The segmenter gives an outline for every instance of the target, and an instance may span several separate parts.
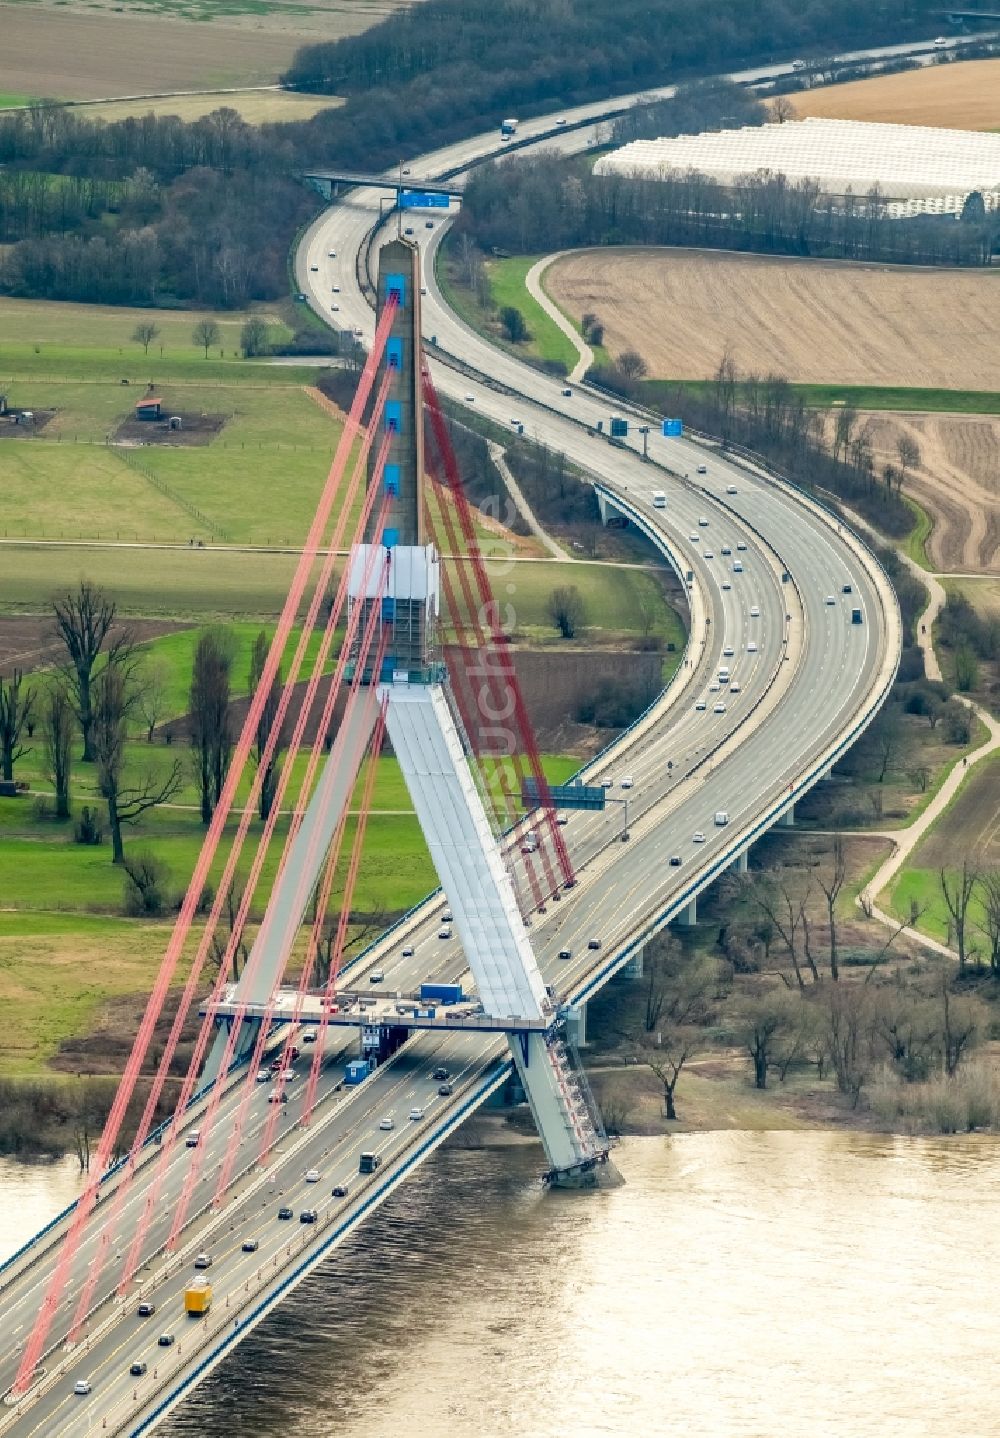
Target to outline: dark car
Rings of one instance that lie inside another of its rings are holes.
[[[281,1220],[291,1220],[294,1216],[293,1209],[289,1206],[281,1206],[278,1211],[278,1218]]]
[[[131,1364],[129,1370],[129,1375],[136,1377],[145,1375],[147,1371],[147,1363],[140,1361],[136,1361]]]
[[[569,960],[572,956],[571,950],[567,949],[562,949],[557,953],[560,960]]]
[[[336,1198],[347,1198],[349,1191],[348,1185],[344,1184],[337,1184],[332,1190],[332,1196]]]
[[[446,1067],[440,1066],[435,1068],[432,1075],[435,1081],[443,1081],[449,1079],[449,1073]]]
[[[241,1246],[242,1251],[248,1253],[256,1252],[259,1247],[259,1241],[256,1239],[248,1239],[243,1242]]]
[[[447,1097],[453,1095],[453,1085],[449,1082],[443,1082],[438,1089],[438,1094],[443,1097]]]
[[[588,950],[600,950],[601,946],[601,939],[593,938],[588,941]]]
[[[672,855],[669,860],[670,866],[680,866],[682,861],[681,856],[677,855]]]
[[[158,1346],[165,1347],[173,1346],[175,1342],[175,1335],[169,1332],[165,1332],[160,1335],[158,1339]]]
[[[137,1315],[144,1318],[149,1317],[154,1315],[156,1311],[156,1305],[150,1302],[141,1302],[137,1310]]]
[[[306,1224],[316,1223],[318,1215],[316,1209],[303,1209],[300,1214],[300,1222]]]

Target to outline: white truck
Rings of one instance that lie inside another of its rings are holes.
[[[519,121],[515,118],[507,118],[502,121],[500,129],[501,139],[510,139],[517,131]]]

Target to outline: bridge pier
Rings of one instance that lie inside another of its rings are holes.
[[[697,898],[693,897],[686,906],[677,919],[677,923],[683,927],[694,927],[697,923]]]
[[[736,868],[738,873],[744,873],[748,872],[748,850],[744,850],[737,856],[736,863]]]
[[[620,972],[623,977],[632,980],[641,979],[644,975],[644,947],[639,947]]]
[[[583,1072],[574,1066],[566,1045],[556,1033],[535,1031],[510,1032],[508,1039],[513,1059],[549,1163],[546,1179],[550,1186],[561,1188],[594,1188],[620,1183],[621,1178],[609,1157],[610,1147]]]
[[[607,526],[609,518],[622,518],[627,520],[628,516],[623,513],[606,494],[598,489],[597,494],[600,518],[602,526]]]
[[[793,827],[795,820],[794,803],[791,803],[783,813],[778,821],[781,826],[786,827]]]

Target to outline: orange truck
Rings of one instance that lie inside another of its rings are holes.
[[[195,1280],[185,1290],[185,1305],[186,1313],[190,1316],[200,1317],[208,1313],[212,1302],[213,1292],[211,1284],[206,1280]]]

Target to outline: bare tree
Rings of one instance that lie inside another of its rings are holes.
[[[250,947],[246,939],[245,923],[236,923],[243,900],[243,891],[234,885],[230,886],[225,899],[226,928],[217,925],[212,935],[210,948],[212,959],[216,967],[221,969],[227,950],[231,950],[230,977],[234,980],[238,979],[249,958]]]
[[[148,355],[149,344],[161,333],[159,327],[151,321],[143,321],[136,325],[132,333],[132,340],[143,345],[144,353]]]
[[[766,1088],[767,1074],[774,1060],[776,1051],[793,1022],[790,1004],[792,997],[786,991],[774,990],[759,995],[747,1001],[738,1016],[736,1030],[739,1040],[746,1049],[753,1063],[755,1088],[762,1090]]]
[[[979,877],[977,869],[965,858],[962,863],[961,871],[952,878],[945,867],[939,869],[939,879],[942,895],[951,920],[951,928],[959,958],[959,973],[964,972],[969,954],[968,943],[969,912]]]
[[[259,770],[262,762],[267,741],[275,724],[279,704],[281,683],[279,670],[265,700],[254,741],[252,756]],[[279,757],[285,735],[279,733],[270,759],[263,774],[259,794],[259,809],[261,820],[267,820],[274,803],[280,769]],[[256,637],[251,652],[249,675],[249,692],[252,700],[260,685],[269,650],[269,643],[265,631],[260,631]]]
[[[221,331],[217,323],[210,319],[203,319],[196,324],[192,332],[192,342],[195,346],[203,348],[205,358],[207,359],[209,349],[219,344],[221,339]]]
[[[77,589],[53,601],[54,618],[68,656],[64,671],[71,682],[75,709],[83,738],[83,762],[94,762],[92,736],[92,687],[98,659],[116,617],[116,606],[99,587],[83,579]]]
[[[191,740],[195,757],[195,773],[199,791],[202,821],[208,825],[220,797],[231,753],[232,739],[229,723],[230,679],[232,660],[231,636],[225,631],[211,628],[200,636],[195,652],[190,694]]]
[[[948,1076],[954,1075],[966,1050],[974,1045],[980,1033],[984,1017],[980,1005],[967,998],[952,999],[947,973],[941,979],[942,1019],[942,1042],[945,1071]]]
[[[778,95],[767,106],[770,118],[774,123],[780,124],[794,120],[798,115],[793,101],[788,96]]]
[[[857,1106],[871,1064],[871,1001],[866,987],[849,984],[839,985],[827,989],[825,1000],[826,1039],[827,1051],[839,1090],[851,1099],[852,1107]]]
[[[922,458],[919,443],[911,434],[905,432],[899,435],[897,442],[897,453],[899,461],[902,479],[904,483],[909,471],[920,467]]]
[[[35,699],[35,691],[29,686],[25,685],[23,671],[15,667],[7,680],[0,676],[0,778],[11,783],[14,777],[14,764],[30,752],[31,746],[22,742],[25,732],[32,724]]]
[[[114,662],[106,665],[100,670],[93,687],[93,741],[99,788],[107,804],[109,828],[111,832],[113,863],[120,865],[125,861],[123,827],[137,822],[147,810],[172,798],[181,786],[181,765],[176,759],[166,777],[151,774],[131,782],[126,782],[125,771],[128,718],[137,705],[134,683],[127,666]]]
[[[817,876],[818,882],[826,900],[829,930],[829,961],[831,978],[835,981],[839,981],[839,974],[836,907],[839,896],[845,882],[847,868],[843,837],[839,832],[834,838],[829,870],[821,869]]]
[[[563,638],[571,640],[586,623],[586,605],[583,597],[576,585],[566,585],[553,589],[547,602],[547,610],[550,620]]]
[[[626,350],[620,354],[616,362],[616,366],[622,375],[631,380],[637,380],[643,378],[648,373],[648,367],[642,356],[636,350]]]
[[[341,915],[330,914],[325,918],[318,937],[313,972],[313,982],[318,987],[325,987],[329,980],[335,955],[336,937]],[[384,932],[387,926],[387,911],[380,907],[367,914],[349,916],[353,927],[344,945],[342,957],[350,952],[358,952]],[[313,893],[311,922],[315,922],[316,893]]]
[[[792,964],[796,981],[800,990],[806,989],[799,956],[799,946],[803,928],[806,898],[796,898],[785,878],[761,879],[751,888],[751,900],[754,905],[781,938]]]
[[[699,1030],[689,1027],[671,1027],[658,1034],[659,1041],[655,1049],[647,1046],[644,1050],[645,1062],[659,1081],[663,1089],[665,1116],[667,1120],[676,1121],[678,1117],[675,1101],[676,1088],[682,1071],[685,1065],[703,1043],[703,1036]]]
[[[146,728],[146,742],[152,743],[155,729],[169,711],[170,669],[164,659],[147,657],[142,666],[137,698],[137,708]]]
[[[979,875],[978,884],[978,891],[982,916],[982,922],[977,926],[987,941],[990,969],[993,977],[1000,977],[1000,869],[995,868]]]
[[[72,701],[65,681],[59,677],[48,685],[44,693],[41,709],[42,741],[47,774],[54,787],[56,803],[56,819],[70,818],[70,783],[74,726],[74,713]]]

